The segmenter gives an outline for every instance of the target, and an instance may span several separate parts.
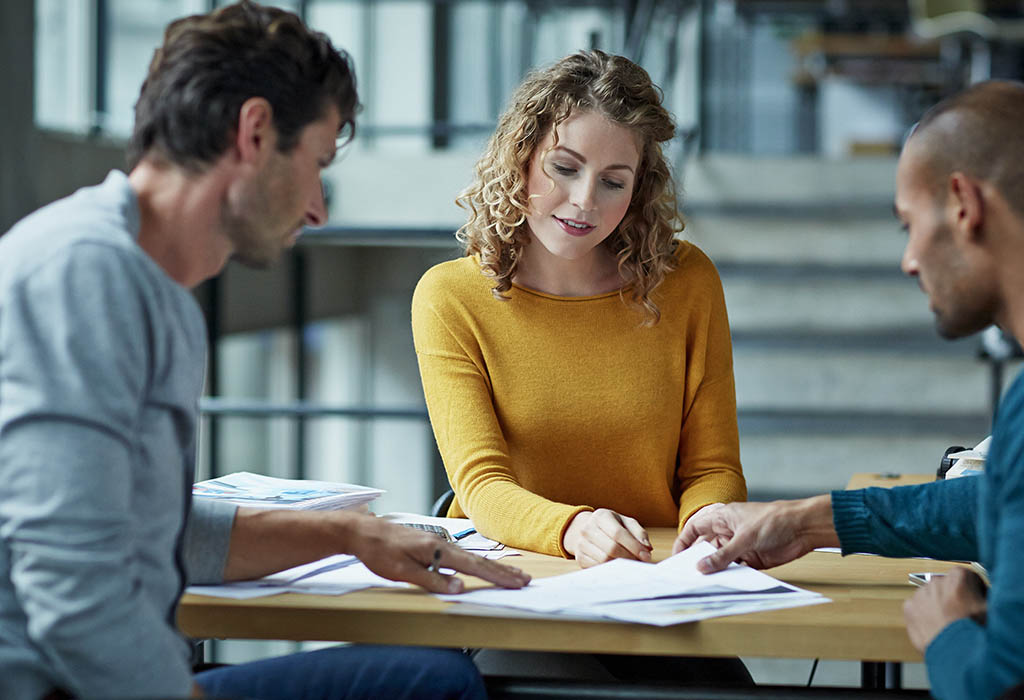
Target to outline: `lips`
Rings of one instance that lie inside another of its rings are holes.
[[[552,216],[558,224],[567,234],[578,237],[587,235],[594,230],[596,226],[572,219],[563,219],[556,216]]]

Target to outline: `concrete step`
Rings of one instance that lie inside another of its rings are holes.
[[[688,161],[685,172],[677,174],[684,207],[714,207],[735,209],[753,205],[782,209],[788,207],[812,207],[827,203],[831,209],[835,203],[845,210],[872,209],[881,204],[887,207],[892,203],[897,160],[893,157],[868,157],[834,160],[811,156],[779,157],[757,157],[723,154],[709,154]]]
[[[973,446],[988,434],[987,426],[976,421],[965,421],[959,429],[947,430],[950,426],[938,424],[938,429],[927,430],[925,425],[902,431],[856,434],[801,434],[797,432],[768,434],[751,434],[741,429],[741,458],[751,500],[770,500],[778,498],[799,498],[844,488],[852,475],[857,472],[934,474],[946,448],[952,445]]]
[[[828,269],[817,267],[794,274],[773,274],[779,271],[771,266],[753,267],[746,272],[740,268],[723,271],[722,280],[731,326],[735,330],[769,330],[774,328],[809,329],[840,332],[861,329],[866,331],[903,326],[920,327],[930,325],[932,320],[927,301],[914,280],[902,277],[897,273],[874,274],[873,268],[857,270]]]
[[[969,354],[953,353],[923,354],[873,350],[807,348],[770,350],[738,344],[734,349],[734,369],[736,380],[738,406],[795,410],[854,410],[858,411],[960,413],[990,411],[991,369],[989,364]]]
[[[744,263],[819,263],[836,265],[873,264],[897,270],[906,239],[889,211],[883,216],[846,218],[816,214],[811,218],[796,217],[749,216],[724,213],[703,214],[698,211],[688,221],[682,236],[704,250],[717,265]]]

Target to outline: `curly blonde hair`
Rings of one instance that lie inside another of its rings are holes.
[[[593,112],[634,132],[639,139],[641,152],[630,205],[617,229],[603,242],[617,259],[619,271],[625,282],[620,294],[643,312],[645,326],[658,322],[661,313],[650,295],[675,266],[676,234],[685,226],[677,205],[675,186],[660,144],[675,136],[674,120],[662,104],[662,93],[644,69],[625,58],[593,50],[575,53],[546,68],[530,73],[514,94],[475,169],[475,180],[455,201],[469,212],[468,220],[455,234],[468,255],[478,255],[482,272],[495,282],[492,292],[497,299],[506,300],[521,252],[530,239],[526,219],[530,209],[527,181],[528,166],[539,143],[551,132],[557,145],[556,127],[576,112]]]

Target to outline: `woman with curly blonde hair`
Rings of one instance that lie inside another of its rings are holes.
[[[413,331],[432,426],[456,497],[448,514],[472,519],[480,533],[515,547],[576,558],[583,567],[620,557],[650,561],[650,544],[644,527],[681,527],[696,512],[712,504],[745,499],[746,491],[739,460],[730,334],[720,281],[712,262],[692,244],[675,239],[682,227],[673,180],[661,148],[676,130],[659,91],[644,70],[626,58],[586,50],[529,75],[513,96],[476,168],[476,178],[457,200],[469,213],[458,234],[467,256],[431,268],[420,281],[413,298]]]

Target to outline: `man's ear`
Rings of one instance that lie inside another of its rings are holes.
[[[950,221],[956,231],[967,236],[966,240],[975,242],[982,232],[985,215],[985,205],[983,196],[978,183],[964,173],[958,171],[952,173],[949,178],[948,209],[947,213],[950,217]]]
[[[259,97],[253,97],[246,100],[242,105],[239,111],[238,123],[235,138],[235,144],[241,163],[261,164],[276,146],[276,131],[273,125],[273,111],[271,106],[265,98]]]

